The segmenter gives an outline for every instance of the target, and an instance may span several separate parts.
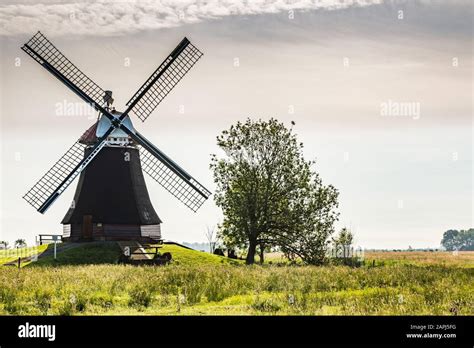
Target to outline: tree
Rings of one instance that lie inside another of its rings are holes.
[[[353,243],[354,237],[353,233],[348,229],[345,227],[341,229],[341,230],[337,236],[333,238],[333,244],[336,250],[336,254],[339,250],[342,250],[343,254],[343,258],[349,256],[348,253]]]
[[[441,245],[447,249],[445,250],[451,251],[455,250],[466,251],[474,251],[474,230],[472,227],[471,229],[458,231],[459,230],[449,230],[444,233],[442,238]]]
[[[460,250],[467,251],[474,251],[474,229],[472,228],[468,230],[461,230],[460,233],[460,239],[461,241]]]
[[[26,247],[26,243],[25,239],[17,239],[14,244],[16,248]]]
[[[445,250],[451,251],[455,250],[457,246],[458,242],[456,240],[459,233],[459,231],[457,230],[449,230],[445,232],[444,231],[442,242],[441,240],[441,245],[447,249]]]
[[[309,262],[320,262],[321,252],[326,246],[328,236],[333,232],[333,222],[338,219],[334,210],[337,206],[337,190],[331,186],[323,186],[319,177],[311,168],[314,162],[304,160],[302,153],[303,143],[298,143],[295,135],[281,123],[274,119],[267,121],[247,119],[245,123],[239,122],[223,132],[217,138],[217,144],[224,152],[225,158],[218,158],[214,154],[210,166],[214,174],[214,180],[217,186],[215,197],[216,204],[223,209],[224,217],[219,232],[223,237],[225,244],[247,249],[246,264],[253,264],[258,245],[263,250],[278,245],[284,253],[290,256],[298,256]]]
[[[345,227],[341,229],[341,230],[337,236],[333,238],[333,243],[336,245],[341,245],[350,246],[353,244],[354,236],[352,232],[348,229]]]
[[[2,248],[6,250],[7,248],[8,250],[9,243],[6,241],[0,241],[0,246],[2,246]]]
[[[315,173],[313,179],[305,190],[300,191],[300,196],[296,199],[296,203],[288,213],[290,224],[286,232],[282,233],[284,238],[280,238],[281,242],[280,246],[283,253],[291,260],[299,258],[305,263],[318,265],[325,262],[327,246],[329,243],[329,238],[334,231],[334,223],[338,220],[338,215],[335,211],[338,205],[337,201],[338,193],[336,189],[330,185],[324,187],[319,177]]]

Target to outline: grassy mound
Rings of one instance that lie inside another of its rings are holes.
[[[61,265],[77,265],[100,264],[117,264],[121,253],[120,247],[115,242],[94,242],[90,243],[66,243],[60,247],[59,246],[56,261],[51,251],[55,247],[51,244],[48,245],[49,256],[40,257],[37,262],[33,262],[29,265],[36,266]],[[66,250],[61,251],[62,247]]]
[[[0,255],[0,264],[16,260],[20,256],[22,259],[22,265],[37,266],[87,265],[100,264],[117,264],[122,251],[116,242],[91,242],[89,243],[70,243],[58,244],[57,255],[56,261],[54,260],[53,251],[54,246],[52,244],[29,248],[15,249],[15,256],[11,253],[7,255]],[[239,264],[244,261],[236,260],[186,248],[172,244],[165,244],[159,250],[160,253],[168,252],[172,254],[173,263],[179,265],[218,265]],[[33,256],[36,252],[39,256],[38,260],[34,262],[22,258]],[[155,248],[147,250],[154,253]]]

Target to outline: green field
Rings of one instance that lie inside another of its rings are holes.
[[[247,315],[443,315],[474,315],[474,253],[468,252],[458,254],[429,252],[423,253],[367,253],[367,265],[356,268],[344,266],[293,266],[275,263],[263,265],[246,266],[242,262],[187,249],[174,245],[165,245],[162,250],[171,252],[175,261],[168,266],[134,266],[117,264],[119,251],[114,243],[96,244],[91,243],[59,253],[57,262],[48,256],[26,265],[20,269],[12,266],[0,266],[0,314],[53,315]],[[371,266],[376,258],[376,267]]]

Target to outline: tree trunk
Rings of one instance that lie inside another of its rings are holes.
[[[250,240],[249,242],[249,246],[246,259],[246,264],[249,265],[254,263],[255,261],[255,256],[257,244],[256,240]]]
[[[263,264],[264,262],[264,245],[262,244],[260,244],[260,264]]]

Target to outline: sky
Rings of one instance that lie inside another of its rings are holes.
[[[305,158],[316,160],[315,168],[325,184],[333,184],[339,191],[339,218],[337,229],[347,226],[355,233],[356,245],[367,248],[437,247],[446,229],[467,229],[473,226],[473,82],[472,29],[473,5],[471,1],[351,1],[329,0],[203,1],[189,0],[176,2],[160,1],[83,2],[67,1],[0,1],[0,133],[1,137],[0,184],[0,239],[13,240],[24,237],[31,244],[37,234],[62,233],[60,222],[73,197],[77,179],[43,216],[20,198],[34,184],[95,120],[96,115],[88,111],[77,97],[19,49],[39,29],[74,63],[104,89],[113,89],[116,109],[121,110],[127,101],[185,35],[204,53],[203,57],[144,123],[133,118],[135,128],[211,190],[215,188],[209,166],[211,153],[222,155],[216,144],[216,135],[239,120],[275,117],[289,126],[292,120],[297,124],[293,129],[305,146]],[[222,221],[222,214],[211,197],[197,213],[193,213],[145,175],[152,203],[163,222],[162,233],[164,238],[177,241],[204,242],[206,229]]]

